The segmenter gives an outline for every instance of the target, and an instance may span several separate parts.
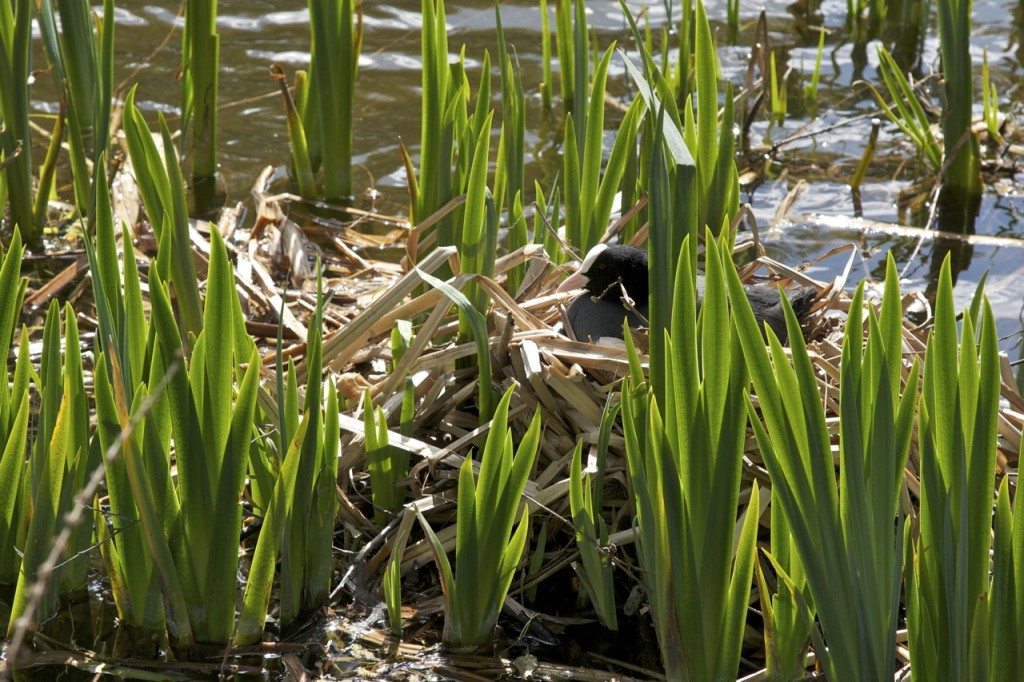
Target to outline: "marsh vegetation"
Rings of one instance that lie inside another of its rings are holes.
[[[0,678],[115,675],[133,679],[250,678],[803,680],[1015,680],[1024,666],[1024,505],[1016,496],[1024,413],[1020,342],[1020,50],[1021,6],[960,0],[916,0],[707,7],[701,2],[309,2],[307,7],[191,0],[140,7],[114,0],[0,0],[0,539]],[[620,343],[596,345],[575,337],[560,284],[616,242],[645,252],[640,301],[623,274],[595,295],[618,310]],[[781,293],[767,327],[762,292]]]

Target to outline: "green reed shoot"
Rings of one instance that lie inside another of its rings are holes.
[[[508,50],[502,25],[498,2],[495,2],[495,12],[498,47],[498,67],[500,74],[502,109],[501,141],[499,155],[506,162],[500,166],[503,170],[505,192],[497,192],[498,211],[499,215],[505,205],[511,209],[517,197],[525,191],[525,178],[524,174],[526,126],[525,115],[525,96],[520,76],[520,70]],[[494,185],[499,185],[497,178]]]
[[[195,341],[187,369],[178,372],[168,381],[167,394],[178,473],[175,488],[181,511],[178,523],[181,530],[166,538],[175,554],[174,567],[180,578],[192,630],[197,641],[224,645],[231,639],[234,623],[238,538],[241,521],[240,497],[250,451],[260,367],[260,356],[246,332],[225,245],[217,230],[213,230],[203,329]],[[183,344],[165,286],[158,272],[150,270],[150,291],[161,365],[167,368],[180,361]],[[242,375],[236,395],[234,389],[236,374]]]
[[[402,402],[399,418],[399,433],[405,437],[412,437],[415,425],[416,409],[416,387],[412,377],[406,376]]]
[[[130,157],[135,168],[140,193],[146,212],[160,245],[158,268],[164,263],[169,263],[169,271],[161,269],[161,276],[170,278],[182,320],[183,338],[189,334],[198,335],[203,325],[203,317],[189,229],[185,184],[170,133],[162,116],[159,117],[161,147],[159,147],[135,102],[136,88],[132,87],[127,96],[124,104],[123,125]]]
[[[69,408],[63,401],[51,438],[42,460],[39,475],[32,480],[31,515],[15,592],[11,608],[8,636],[13,632],[14,623],[23,615],[29,599],[28,590],[38,577],[36,572],[48,554],[53,536],[57,533],[60,499],[62,495],[68,456],[71,445]],[[40,600],[38,612],[44,619],[55,613],[57,603],[57,592],[50,589]]]
[[[39,374],[35,382],[40,398],[39,414],[36,420],[36,437],[29,464],[33,494],[39,494],[38,486],[47,485],[49,493],[58,492],[58,515],[70,512],[74,503],[72,496],[82,487],[89,464],[89,410],[85,391],[81,352],[74,352],[80,347],[77,323],[70,305],[66,306],[63,336],[62,340],[60,305],[52,301],[45,320],[43,334],[43,352]],[[62,567],[57,574],[61,584],[53,592],[63,594],[85,590],[87,559],[80,555],[75,561]],[[76,530],[70,541],[67,557],[72,557],[89,545],[88,526]],[[50,461],[54,456],[62,459],[63,477],[43,483]],[[53,443],[54,431],[62,417],[67,433],[62,435],[63,442]],[[45,522],[34,541],[48,543],[41,538],[47,532]],[[49,552],[47,547],[38,558],[42,559]],[[62,448],[63,452],[50,452],[53,447]],[[28,563],[33,571],[38,566]]]
[[[354,106],[359,57],[362,43],[362,21],[361,4],[355,0],[339,0],[334,2],[308,1],[312,39],[310,52],[309,89],[303,112],[308,146],[313,168],[320,171],[321,191],[318,196],[329,201],[350,201],[352,196],[352,163]]]
[[[681,14],[678,28],[676,32],[679,40],[674,78],[675,102],[681,107],[693,91],[694,85],[693,81],[695,64],[694,41],[694,7],[692,2],[686,1],[680,3]],[[624,8],[624,3],[620,3]]]
[[[688,119],[685,127],[686,139],[697,162],[700,195],[696,226],[698,230],[708,227],[717,234],[725,222],[733,217],[739,209],[738,190],[738,175],[734,158],[733,94],[731,85],[727,85],[724,95],[724,105],[720,123],[718,112],[719,92],[717,83],[719,67],[710,25],[702,2],[698,0],[695,5],[695,45],[694,49],[697,104],[696,127]],[[686,114],[693,110],[687,105]]]
[[[59,303],[52,301],[47,314],[44,330],[43,363],[37,385],[41,400],[35,445],[28,466],[29,481],[22,491],[25,501],[32,505],[21,510],[29,522],[11,613],[10,633],[29,602],[29,589],[38,578],[37,571],[49,553],[61,519],[77,502],[73,496],[82,488],[90,463],[88,402],[86,397],[77,323],[70,305],[66,307],[63,339],[60,330],[61,316]],[[37,617],[45,619],[55,611],[59,596],[86,590],[87,555],[82,554],[90,544],[91,528],[86,526],[73,534],[64,555],[69,560],[57,572],[57,587],[46,591],[40,602]],[[67,350],[61,363],[62,343]]]
[[[13,341],[27,286],[27,279],[21,276],[22,259],[24,255],[24,248],[19,230],[15,228],[9,247],[4,251],[0,243],[0,290],[7,294],[0,299],[0,356],[6,360]],[[9,395],[6,393],[7,383],[0,387],[0,396]],[[4,403],[0,403],[1,410]]]
[[[141,285],[128,227],[123,225],[123,260],[118,258],[113,213],[107,183],[97,183],[95,222],[95,240],[86,240],[86,249],[89,260],[94,299],[100,331],[97,338],[99,347],[111,358],[115,358],[119,364],[126,395],[133,395],[141,382],[149,379],[143,374],[147,360],[147,346],[149,326],[145,316]],[[97,177],[106,177],[106,166],[102,157],[96,170]],[[118,261],[123,261],[123,272],[118,267]]]
[[[296,72],[295,87],[298,97],[293,98],[287,84],[284,69],[275,63],[271,68],[271,76],[278,82],[285,104],[289,141],[292,159],[292,171],[301,196],[311,198],[318,196],[316,181],[309,148],[309,142],[301,111],[295,100],[308,100],[309,83],[306,72],[301,70]]]
[[[68,449],[59,512],[62,518],[66,516],[81,503],[75,496],[84,487],[89,473],[99,464],[98,451],[91,446],[90,433],[90,401],[85,388],[83,362],[76,316],[70,304],[65,304],[64,353],[61,388],[63,393],[62,401],[66,406],[68,425]],[[87,587],[89,562],[87,553],[92,544],[93,533],[90,524],[82,524],[73,529],[64,556],[64,562],[57,571],[59,593],[65,595],[85,593]],[[44,386],[43,394],[50,389]]]
[[[1001,633],[989,632],[989,611],[996,612],[1008,606],[989,602],[990,541],[1000,389],[1000,363],[995,321],[987,301],[982,303],[978,314],[964,314],[959,341],[949,258],[943,262],[936,296],[934,325],[926,349],[922,393],[918,409],[920,492],[920,536],[907,539],[905,583],[909,645],[917,679],[966,679],[989,654],[988,643],[1001,638]]]
[[[179,513],[172,495],[168,495],[170,477],[169,438],[164,436],[159,419],[152,419],[123,446],[120,457],[104,463],[109,502],[109,526],[102,526],[101,535],[109,535],[103,555],[119,620],[157,637],[162,635],[167,626],[156,556],[169,560],[171,555],[156,518],[151,518],[149,524],[141,524],[133,520],[140,518],[140,507],[155,516],[167,514],[166,521],[176,519]],[[102,449],[110,448],[119,436],[123,419],[129,415],[123,384],[113,385],[118,379],[124,381],[117,356],[113,352],[108,357],[99,351],[95,380],[97,435]],[[152,482],[137,481],[133,490],[132,479],[139,457],[145,458],[145,468],[152,473]],[[189,636],[181,634],[176,622],[173,630],[177,638],[189,642]],[[174,593],[181,605],[181,614],[185,613],[179,587]],[[145,384],[141,384],[138,395],[145,395]],[[154,540],[164,553],[154,548]]]
[[[548,534],[548,528],[547,524],[542,523],[539,530],[536,534],[536,539],[533,551],[530,557],[525,570],[524,580],[533,582],[525,589],[524,594],[529,603],[536,603],[537,593],[537,589],[540,582],[539,576],[542,570],[544,563]]]
[[[994,527],[995,531],[992,580],[989,600],[990,604],[990,662],[989,679],[999,682],[1011,682],[1017,678],[1024,663],[1024,574],[1024,497],[1020,496],[1017,487],[1011,509],[1008,481],[1009,477],[1004,477],[998,490]]]
[[[8,203],[8,185],[6,173],[3,171],[6,167],[13,159],[6,157],[2,153],[2,148],[0,148],[0,206],[6,207]]]
[[[29,117],[30,101],[28,87],[31,68],[30,49],[32,34],[33,4],[30,0],[17,0],[0,3],[0,123],[0,144],[5,162],[9,163],[3,171],[6,181],[6,191],[9,202],[11,222],[21,229],[22,237],[29,246],[37,247],[41,244],[42,226],[34,217],[33,169]]]
[[[664,332],[663,360],[650,370],[665,372],[659,385],[644,378],[631,336],[625,331],[631,369],[622,389],[622,411],[630,485],[636,511],[637,551],[667,679],[679,680],[735,679],[738,668],[753,568],[759,507],[757,486],[753,488],[737,539],[735,529],[747,419],[744,409],[746,378],[737,330],[732,326],[724,272],[733,268],[720,254],[729,252],[726,242],[720,247],[708,231],[706,241],[707,276],[701,311],[698,318],[692,241],[685,239],[678,262],[670,328]]]
[[[455,149],[452,176],[452,186],[455,193],[468,196],[470,182],[473,175],[473,165],[477,157],[477,143],[484,131],[489,131],[493,118],[491,103],[492,82],[490,53],[485,50],[482,61],[480,78],[475,96],[476,101],[472,110],[468,105],[471,92],[471,86],[466,72],[465,55],[465,45],[462,46],[458,60],[450,65],[453,80],[458,94],[452,109],[452,123],[455,139]],[[499,155],[495,168],[493,187],[499,198],[504,197],[508,176],[504,155],[505,147],[499,141]],[[454,239],[455,242],[444,244],[457,246],[460,227],[464,221],[465,204],[455,207],[450,216],[451,231],[440,236],[445,239]]]
[[[602,171],[606,83],[608,67],[614,48],[614,44],[605,51],[596,68],[586,115],[580,119],[579,125],[584,127],[584,145],[577,148],[573,140],[579,139],[576,114],[567,116],[563,146],[562,195],[565,199],[566,238],[569,244],[584,254],[599,241],[605,230],[611,217],[614,201],[624,174],[631,147],[635,146],[637,133],[644,110],[644,102],[639,98],[635,99],[623,118],[607,162]]]
[[[987,49],[983,53],[982,74],[982,92],[983,116],[989,136],[994,142],[1001,142],[1003,139],[999,129],[999,110],[998,95],[995,85],[991,80]]]
[[[666,74],[672,74],[670,36],[670,28],[666,26],[662,26],[657,32],[658,42],[656,48],[655,43],[655,32],[651,24],[650,16],[648,12],[644,12],[644,47],[650,54],[659,56],[659,65],[662,72]],[[692,64],[690,64],[687,69],[692,71]]]
[[[942,149],[932,133],[930,122],[917,96],[906,77],[890,53],[884,47],[878,46],[879,70],[893,103],[895,110],[886,103],[879,92],[872,87],[875,97],[886,116],[907,135],[935,172],[942,168],[943,157]]]
[[[667,36],[662,39],[662,64],[659,68],[653,56],[653,45],[649,33],[642,33],[624,0],[620,0],[620,7],[629,26],[634,40],[638,46],[643,66],[642,70],[638,69],[628,57],[624,58],[629,73],[646,103],[650,111],[660,112],[664,107],[669,125],[674,125],[677,131],[683,123],[680,114],[681,106],[677,106],[676,101],[678,94],[679,83],[670,81],[667,75]],[[674,147],[674,140],[668,140],[675,161],[679,162],[682,157],[682,151]],[[691,83],[692,58],[687,65],[687,82]],[[649,154],[643,154],[644,161],[649,160]]]
[[[42,225],[46,223],[49,204],[54,192],[56,173],[56,168],[66,120],[66,108],[62,108],[56,117],[45,157],[40,169],[33,213],[36,224]]]
[[[552,51],[550,17],[547,0],[540,0],[539,5],[541,28],[541,48],[542,74],[541,93],[543,106],[546,111],[550,111],[552,107],[553,76],[552,61]]]
[[[154,636],[161,636],[167,625],[158,573],[143,525],[136,522],[140,506],[173,520],[179,513],[171,491],[170,436],[161,420],[167,413],[167,403],[160,403],[135,432],[119,458],[104,461],[110,511],[109,524],[98,527],[100,538],[108,537],[101,547],[118,616],[122,621]],[[139,276],[129,236],[125,230],[123,260],[117,257],[113,215],[105,183],[97,183],[95,242],[86,240],[99,327],[95,387],[97,421],[96,436],[103,453],[112,447],[120,435],[122,420],[129,416],[128,396],[141,398],[146,392],[147,383],[161,382],[163,368],[152,361],[149,323],[145,315]],[[148,484],[135,486],[153,499],[149,502],[136,500],[131,481],[137,456],[145,457]],[[106,177],[102,159],[96,177]],[[160,543],[169,557],[165,542],[161,537]],[[116,387],[110,382],[121,379]]]
[[[972,130],[973,82],[973,69],[970,48],[970,38],[972,18],[972,0],[940,0],[936,3],[939,29],[939,41],[945,96],[945,106],[941,120],[945,171],[942,179],[944,192],[952,192],[952,197],[959,197],[959,204],[967,204],[981,195],[979,145],[977,136]]]
[[[512,252],[530,243],[530,234],[528,230],[528,222],[523,205],[522,193],[518,193],[515,197],[508,213],[508,231],[505,243],[508,251]],[[512,294],[516,295],[523,281],[527,265],[523,264],[508,271],[505,288]]]
[[[737,275],[729,274],[730,299],[737,314],[734,318],[760,407],[760,416],[747,398],[747,409],[776,495],[804,570],[822,633],[814,632],[817,653],[831,680],[882,679],[893,674],[897,620],[899,614],[902,529],[898,503],[912,433],[917,380],[917,364],[911,368],[906,390],[900,391],[902,371],[902,311],[895,263],[889,258],[881,314],[869,311],[866,342],[858,314],[863,308],[863,283],[854,294],[840,362],[840,476],[836,479],[829,433],[815,373],[797,319],[784,298],[792,360],[770,330],[767,349]]]
[[[310,413],[306,412],[297,427],[281,462],[281,467],[274,486],[273,495],[264,515],[262,527],[250,568],[242,604],[242,609],[234,639],[237,645],[251,644],[260,641],[269,607],[273,585],[274,571],[281,545],[294,514],[296,486],[302,453],[302,447],[310,421]]]
[[[457,500],[455,564],[454,571],[442,545],[421,512],[417,512],[431,545],[441,578],[445,617],[442,638],[445,644],[456,649],[476,649],[489,642],[516,570],[525,550],[529,520],[528,508],[521,499],[537,454],[541,433],[540,411],[536,411],[528,429],[513,454],[512,434],[508,426],[509,404],[515,390],[513,385],[498,403],[481,455],[479,476],[474,476],[472,458],[466,458],[460,468]],[[517,515],[520,522],[512,532]]]
[[[366,445],[367,470],[370,476],[371,491],[374,509],[374,522],[381,527],[387,524],[393,514],[403,507],[405,495],[405,487],[401,482],[408,477],[409,467],[409,453],[403,449],[389,445],[387,418],[382,408],[374,405],[370,391],[366,390],[363,401],[364,434]]]
[[[416,518],[411,514],[407,514],[403,518],[392,545],[391,552],[385,571],[382,584],[382,588],[388,612],[388,624],[393,636],[402,637],[403,627],[401,606],[402,602],[401,577],[401,564],[407,543],[411,524]]]
[[[684,234],[691,234],[696,240],[698,231],[706,225],[717,233],[739,210],[738,175],[734,159],[733,100],[731,86],[726,86],[720,124],[719,119],[718,63],[710,26],[702,2],[696,2],[693,22],[695,71],[693,81],[697,98],[696,114],[690,96],[679,113],[670,97],[672,90],[647,50],[641,50],[644,67],[642,72],[627,58],[627,70],[636,84],[650,111],[657,112],[657,121],[649,118],[651,146],[641,152],[640,164],[648,173],[650,207],[647,212],[652,222],[658,220],[657,234],[674,235],[667,249],[650,246],[652,257],[664,259],[656,269],[667,274],[668,282],[652,283],[652,290],[662,285],[661,291],[669,291],[674,277],[676,259]],[[619,0],[635,39],[640,43],[639,29],[624,3]],[[652,168],[668,163],[669,173],[660,180],[661,172]],[[668,314],[659,310],[659,320],[668,320]],[[686,226],[685,230],[675,229],[676,223]],[[661,344],[655,334],[652,343]]]
[[[396,320],[395,325],[391,331],[390,342],[392,357],[389,371],[393,371],[408,350],[413,339],[413,326],[411,320]]]
[[[885,26],[886,38],[897,61],[907,69],[911,69],[919,65],[924,46],[924,38],[927,33],[933,4],[928,0],[888,0],[888,20]]]
[[[303,610],[309,612],[323,605],[329,597],[334,573],[334,546],[335,522],[338,515],[339,503],[337,492],[338,462],[340,455],[339,398],[333,381],[328,381],[322,430],[323,438],[319,446],[320,455],[311,488],[311,504],[308,509],[310,536],[305,547],[305,569],[303,591]]]
[[[113,42],[104,43],[112,38],[112,2],[105,2],[102,20],[98,22],[93,15],[91,5],[81,0],[57,0],[57,9],[60,19],[60,32],[57,38],[61,80],[66,79],[66,85],[69,96],[69,109],[75,112],[68,117],[76,122],[92,159],[105,149],[106,137],[102,131],[106,129],[103,113],[105,107],[109,118],[110,100],[104,103],[100,99],[111,84],[105,71],[112,63],[112,55],[103,51]],[[89,140],[88,135],[96,130],[96,140]],[[46,0],[42,5],[52,5],[52,0]]]
[[[810,83],[805,87],[804,96],[805,102],[812,107],[816,107],[824,50],[826,36],[828,32],[824,27],[818,27],[819,36],[814,67],[811,76]]]
[[[673,291],[677,276],[676,269],[683,251],[684,238],[691,237],[691,242],[696,240],[697,207],[695,198],[697,190],[696,166],[685,143],[680,139],[676,141],[676,150],[682,157],[669,166],[665,151],[665,109],[660,109],[657,118],[648,116],[645,137],[652,140],[648,170],[648,212],[649,228],[648,251],[650,267],[649,282],[649,304],[651,380],[656,395],[663,395],[665,390],[665,370],[668,351],[664,333],[669,330],[674,313],[674,303],[668,292]],[[672,127],[672,131],[678,136],[678,128]],[[684,225],[686,232],[677,228]]]
[[[422,82],[420,156],[418,174],[409,173],[410,193],[412,197],[412,218],[414,223],[419,223],[439,209],[452,197],[452,180],[450,171],[454,138],[453,123],[454,101],[458,94],[458,85],[453,78],[448,62],[448,38],[443,0],[422,0],[422,32],[421,36]],[[438,228],[440,244],[447,245],[453,242],[444,239],[446,231],[451,230],[450,222],[443,219]],[[412,169],[412,161],[406,158],[407,168]]]
[[[881,125],[879,119],[872,119],[872,126],[867,143],[849,184],[851,188],[855,191],[859,190],[870,164],[874,157]]]
[[[183,555],[180,519],[179,497],[171,483],[170,438],[166,416],[175,412],[169,402],[145,416],[145,439],[138,430],[120,444],[120,458],[105,465],[111,513],[119,516],[112,518],[109,533],[105,527],[99,535],[112,537],[103,552],[111,581],[119,582],[113,593],[119,616],[146,633],[155,633],[165,624],[172,644],[178,651],[187,655],[194,642],[187,601],[176,558]],[[141,384],[130,406],[123,388],[124,381],[115,355],[106,360],[101,353],[96,368],[97,434],[102,445],[109,447],[138,414],[147,392],[146,384]],[[154,356],[152,377],[162,384],[166,379],[160,357]]]
[[[728,40],[730,44],[736,44],[739,27],[739,22],[740,0],[727,0],[727,17],[726,21],[728,29]]]
[[[889,0],[847,0],[847,12],[846,23],[855,43],[864,44],[878,35],[879,28],[883,23],[888,10]]]
[[[216,188],[218,129],[218,103],[220,39],[217,29],[217,0],[186,0],[182,41],[182,122],[188,144],[188,156],[191,162],[192,184],[197,212],[205,212],[214,207]]]
[[[581,563],[573,566],[602,624],[612,630],[617,630],[617,622],[612,563],[608,554],[608,529],[601,513],[599,495],[595,504],[594,480],[590,473],[584,478],[582,467],[582,441],[578,441],[573,453],[570,467],[569,488],[570,507]]]
[[[15,585],[21,560],[14,548],[24,546],[21,528],[27,506],[23,475],[26,454],[29,413],[29,352],[27,331],[23,328],[20,337],[18,357],[13,374],[9,376],[5,365],[0,383],[0,490],[7,491],[0,501],[0,584]],[[19,233],[16,229],[10,246],[0,261],[0,291],[11,292],[0,303],[0,356],[6,361],[13,343],[27,282],[20,274],[22,257],[24,250]]]
[[[322,370],[319,338],[314,339],[312,330],[320,328],[322,293],[318,282],[318,303],[307,340],[308,358],[316,365],[310,369],[305,402],[300,406],[299,386],[294,361],[289,357],[286,370],[283,361],[283,324],[279,325],[278,333],[274,395],[260,391],[261,406],[276,428],[276,453],[257,440],[250,454],[250,492],[254,505],[265,518],[257,550],[261,564],[258,576],[250,575],[235,641],[241,643],[259,641],[269,604],[266,598],[273,584],[273,566],[281,555],[280,623],[288,628],[300,613],[313,609],[322,601],[325,588],[320,562],[331,571],[330,544],[336,507],[332,488],[327,489],[321,509],[321,478],[336,474],[336,459],[323,460],[337,450],[337,394],[332,385],[328,384],[327,401],[322,414],[318,403]],[[290,536],[305,518],[310,521],[296,538]],[[324,424],[322,434],[310,429],[310,424]],[[324,555],[323,538],[327,526],[328,550]],[[295,440],[294,434],[301,430],[303,436]],[[314,566],[307,574],[307,565]]]
[[[279,617],[282,626],[289,627],[303,614],[318,608],[328,596],[333,563],[331,551],[337,506],[335,489],[339,438],[337,393],[332,381],[328,381],[325,397],[323,385],[322,336],[324,301],[322,279],[317,277],[317,303],[309,328],[306,359],[308,375],[301,409],[299,405],[294,366],[290,364],[284,402],[284,417],[279,426],[278,453],[287,453],[300,418],[308,420],[308,426],[300,445],[298,469],[293,483],[284,490],[287,497],[286,531],[281,541],[281,587]]]
[[[23,330],[19,347],[19,356],[13,375],[8,377],[6,369],[3,374],[5,385],[0,391],[0,484],[6,492],[0,502],[0,585],[16,585],[21,564],[21,558],[15,548],[25,547],[24,529],[26,523],[28,483],[24,476],[30,406],[29,393],[28,334]]]
[[[481,423],[490,420],[494,409],[494,400],[491,382],[492,370],[487,322],[483,312],[476,308],[464,293],[450,284],[432,276],[421,270],[417,272],[426,284],[441,291],[460,311],[460,323],[464,321],[472,335],[476,350],[476,358],[478,373],[478,387],[477,398]]]
[[[769,63],[770,79],[770,106],[773,118],[776,123],[780,123],[784,122],[788,109],[788,101],[787,74],[780,71],[783,67],[779,66],[776,57],[777,53],[773,50],[770,55]]]
[[[88,0],[56,0],[56,13],[53,0],[44,0],[39,5],[39,22],[45,47],[59,88],[65,92],[68,124],[68,136],[75,200],[80,214],[87,217],[92,226],[94,219],[95,194],[89,164],[95,165],[108,148],[113,80],[114,1],[104,0],[102,17],[95,17]],[[57,30],[56,16],[60,17],[60,31]]]
[[[717,68],[708,24],[702,7],[698,2],[696,80],[699,102],[703,103],[695,117],[688,97],[684,111],[685,127],[675,107],[672,90],[646,48],[641,49],[643,72],[626,57],[627,69],[652,115],[647,117],[638,166],[640,173],[646,173],[645,183],[648,195],[647,215],[649,226],[650,298],[649,302],[651,381],[655,395],[664,395],[666,351],[664,332],[670,328],[673,304],[667,292],[673,291],[684,237],[689,236],[695,243],[700,225],[721,228],[725,214],[732,215],[738,208],[738,183],[732,153],[732,125],[723,125],[719,134],[717,116]],[[619,1],[638,45],[642,45],[639,29],[624,2]],[[725,121],[731,121],[731,95],[726,95]]]
[[[462,273],[489,276],[493,275],[498,243],[498,213],[494,198],[487,186],[487,178],[490,156],[490,141],[492,113],[488,112],[479,128],[474,146],[472,160],[465,187],[466,202],[462,208],[462,223],[455,240],[458,250]],[[466,283],[464,294],[480,314],[486,314],[489,298],[484,290],[474,280]],[[460,313],[460,332],[468,335],[470,322],[464,313]]]
[[[798,679],[806,675],[804,659],[813,623],[813,617],[806,575],[777,492],[773,488],[770,506],[771,543],[769,556],[776,576],[774,592],[769,588],[762,563],[758,562],[755,567],[764,625],[765,656],[767,678],[773,682]]]
[[[557,0],[556,9],[556,27],[555,38],[559,67],[560,90],[565,114],[572,114],[580,121],[587,105],[587,92],[591,82],[591,65],[589,57],[589,39],[585,8],[585,3],[581,0]],[[585,127],[581,125],[577,127],[576,148],[582,149]]]
[[[560,224],[561,208],[561,195],[558,183],[554,183],[550,190],[549,198],[545,198],[544,192],[539,182],[535,181],[534,185],[535,207],[533,218],[533,233],[535,241],[541,241],[549,258],[556,263],[564,263],[567,257],[564,251],[555,226]]]

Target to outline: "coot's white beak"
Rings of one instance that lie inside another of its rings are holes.
[[[572,274],[559,285],[556,290],[557,293],[564,293],[585,288],[588,281],[588,276],[579,271]]]
[[[586,288],[589,278],[585,273],[589,272],[597,259],[609,246],[604,243],[599,243],[590,249],[584,258],[578,270],[565,280],[555,291],[559,293],[563,293],[579,289]]]

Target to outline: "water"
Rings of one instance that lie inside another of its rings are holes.
[[[224,173],[233,196],[244,196],[253,177],[263,165],[283,163],[288,154],[281,100],[267,70],[275,61],[291,72],[308,64],[308,20],[304,2],[283,2],[221,0],[219,26],[222,44],[221,107],[221,150]],[[419,133],[419,0],[364,4],[364,42],[357,105],[355,150],[357,163],[365,169],[360,185],[381,188],[395,208],[405,206],[404,175],[398,153],[399,138],[414,150]],[[177,79],[181,20],[178,2],[119,3],[116,79],[124,84],[140,81],[138,100],[143,109],[162,111],[173,119],[177,115],[181,89]],[[835,131],[788,145],[776,156],[783,166],[791,165],[787,185],[805,176],[813,185],[795,209],[801,213],[824,209],[853,214],[848,189],[842,186],[862,152],[871,121],[865,119]],[[805,127],[824,127],[878,109],[866,88],[851,88],[855,73],[850,44],[844,44],[845,2],[827,1],[820,8],[824,25],[830,29],[820,87],[817,121],[806,115],[769,127],[763,115],[753,128],[752,140],[776,142]],[[983,47],[987,51],[1004,111],[1012,115],[1020,111],[1021,26],[1024,13],[1013,1],[975,3],[974,43],[979,64]],[[555,127],[540,107],[537,89],[540,80],[539,17],[535,1],[501,2],[505,32],[517,55],[528,94],[529,156],[541,167],[555,149]],[[790,106],[800,105],[798,76],[808,77],[814,63],[817,35],[782,2],[766,3],[770,41],[792,69]],[[448,1],[449,44],[453,53],[465,42],[471,79],[477,78],[483,49],[496,53],[493,5],[486,1]],[[724,3],[713,3],[708,12],[717,24],[723,76],[742,86],[756,14],[743,14],[737,46],[725,44]],[[979,232],[1021,236],[1024,202],[1015,186],[998,197],[989,191],[979,224]],[[872,174],[863,190],[863,217],[900,223],[895,201],[898,189],[907,183]],[[628,32],[616,1],[587,2],[590,21],[604,45],[614,39],[628,45]],[[879,143],[879,171],[891,170],[908,155],[905,139],[886,121]],[[645,7],[654,27],[666,23],[665,6],[660,0],[629,4],[634,11]],[[750,198],[756,210],[772,211],[781,191],[762,188]],[[618,58],[613,63],[610,89],[621,96],[630,89]],[[937,62],[935,40],[928,38],[923,59],[926,73]],[[875,82],[874,44],[867,48],[868,63],[860,76]],[[834,173],[834,182],[815,188],[819,177]],[[902,179],[913,179],[913,165]]]

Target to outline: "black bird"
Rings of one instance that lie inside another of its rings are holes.
[[[568,322],[578,340],[596,343],[607,336],[622,339],[622,321],[627,318],[630,326],[636,328],[647,326],[648,297],[649,288],[647,252],[632,246],[599,244],[588,252],[579,269],[569,277],[557,288],[558,293],[582,289],[587,290],[572,301],[567,312]],[[746,285],[744,288],[759,326],[767,323],[784,344],[787,338],[786,325],[777,287],[770,285]],[[817,298],[817,288],[803,287],[785,292],[798,318],[806,313]],[[702,301],[705,283],[703,275],[697,273],[696,288],[698,309]],[[623,303],[623,290],[633,302],[632,310]]]

